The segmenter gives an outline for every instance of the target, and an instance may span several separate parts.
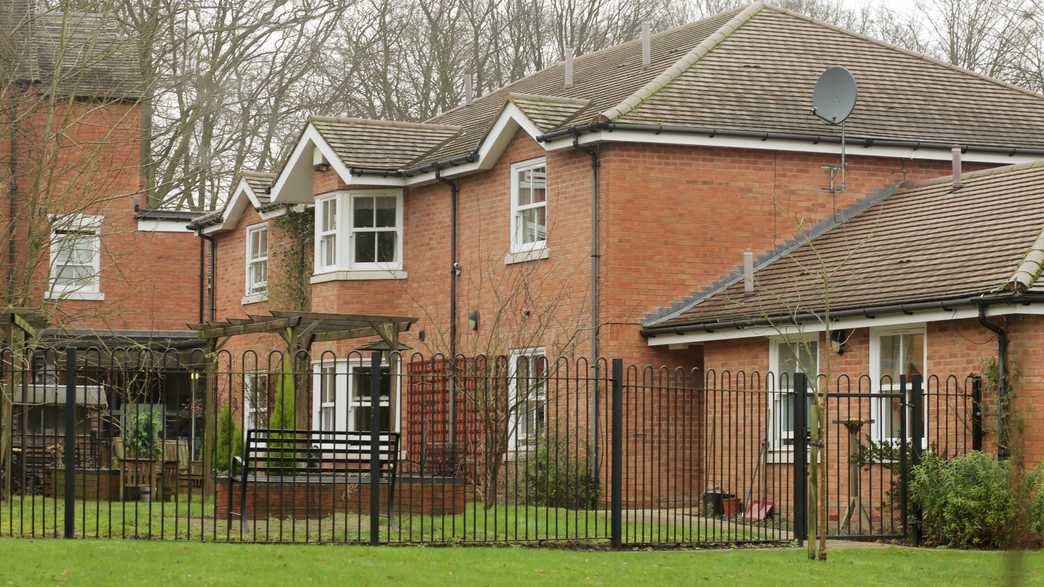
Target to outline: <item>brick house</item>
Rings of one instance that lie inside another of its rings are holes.
[[[209,308],[215,318],[239,318],[268,308],[259,284],[262,230],[266,248],[279,246],[273,219],[310,208],[314,215],[308,286],[312,312],[414,315],[421,320],[402,340],[421,352],[504,355],[516,366],[540,356],[602,356],[675,367],[770,367],[767,334],[731,343],[703,342],[698,333],[671,334],[678,301],[706,291],[736,270],[745,250],[762,259],[772,258],[810,228],[880,204],[881,191],[950,173],[952,146],[959,145],[965,171],[1032,162],[1044,153],[1044,97],[775,8],[758,4],[560,63],[421,123],[317,117],[307,123],[285,163],[270,176],[244,174],[224,211],[197,220],[192,226],[220,254],[210,257],[218,291]],[[854,72],[860,99],[848,123],[846,190],[828,190],[839,163],[839,129],[822,124],[811,112],[812,89],[821,71],[839,63]],[[982,358],[996,355],[996,344],[974,318],[938,324],[941,333],[960,327],[975,330],[981,345],[955,338],[945,369],[955,373],[981,369]],[[865,324],[846,342],[851,350],[870,343]],[[266,348],[267,341],[243,339],[235,349]],[[265,287],[281,278],[275,269],[264,269]],[[329,349],[343,357],[352,347],[333,345]],[[765,289],[763,268],[759,268],[759,290]]]
[[[138,69],[137,43],[114,32],[116,27],[99,15],[38,10],[33,1],[17,0],[0,7],[0,57],[3,61],[3,138],[0,142],[0,226],[4,235],[2,273],[4,287],[3,306],[33,309],[49,325],[38,333],[44,348],[71,344],[102,349],[117,347],[184,349],[198,346],[196,335],[186,326],[201,319],[203,275],[197,276],[200,243],[184,225],[198,213],[147,209],[142,135],[147,113],[143,100],[147,93]],[[58,382],[62,368],[51,353],[40,351],[33,364],[34,382],[45,392]],[[179,414],[188,392],[188,374],[170,372],[172,388],[165,400],[173,418]],[[49,409],[35,393],[32,398],[22,398],[31,409]],[[15,329],[5,323],[1,346],[6,346]],[[171,435],[180,434],[183,420],[169,422]],[[39,425],[49,431],[61,425],[46,419]],[[121,408],[110,398],[115,414]]]

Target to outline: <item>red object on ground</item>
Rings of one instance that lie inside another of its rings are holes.
[[[744,516],[744,519],[755,522],[764,520],[772,513],[773,505],[771,501],[767,499],[761,499],[759,500],[754,500],[750,503]]]

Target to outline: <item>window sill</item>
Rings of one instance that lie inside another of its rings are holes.
[[[506,265],[546,259],[549,259],[549,248],[545,246],[541,248],[527,251],[513,252],[508,253],[504,259]]]
[[[67,300],[90,301],[102,301],[106,298],[102,292],[72,291],[63,292],[61,291],[49,291],[44,294],[44,300],[66,301]]]
[[[248,294],[242,297],[241,302],[242,305],[247,305],[259,303],[268,301],[268,296],[267,292]]]
[[[336,281],[360,281],[383,280],[398,280],[407,278],[407,273],[402,270],[337,270],[314,274],[310,279],[310,284],[317,284]]]

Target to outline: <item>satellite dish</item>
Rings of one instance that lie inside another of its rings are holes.
[[[817,80],[813,100],[812,113],[829,124],[834,125],[842,123],[849,117],[855,105],[857,94],[856,80],[846,68],[839,66],[833,66],[824,71]]]

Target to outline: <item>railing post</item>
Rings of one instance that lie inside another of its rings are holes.
[[[922,448],[924,441],[924,404],[923,379],[921,375],[912,376],[911,397],[912,434],[911,445],[912,467],[919,465],[922,460]],[[921,512],[917,504],[913,504],[913,514],[912,537],[914,545],[919,545],[921,538]],[[908,477],[903,483],[909,485]]]
[[[64,486],[64,538],[73,538],[75,531],[74,525],[75,515],[75,418],[77,367],[77,355],[76,348],[71,346],[66,348],[66,381],[64,415]]]
[[[808,416],[807,411],[808,385],[807,376],[803,373],[793,373],[794,404],[793,413],[793,465],[794,536],[802,546],[808,535],[807,522],[807,488]]]
[[[622,547],[622,478],[623,448],[623,415],[624,411],[623,390],[623,363],[622,359],[617,358],[612,360],[612,391],[611,406],[612,412],[611,431],[611,542],[614,547]]]
[[[900,375],[900,399],[901,407],[899,421],[900,419],[900,506],[901,524],[904,537],[910,538],[908,514],[910,469],[908,459],[908,447],[909,443],[907,418],[910,396],[907,375]]]
[[[972,449],[976,451],[981,451],[983,447],[983,437],[982,418],[983,414],[982,407],[982,379],[978,376],[974,376],[972,382],[972,403]]]
[[[381,351],[374,351],[371,356],[370,409],[370,505],[370,536],[369,541],[371,545],[379,545],[380,475],[379,446],[380,440],[380,415],[381,365]]]

